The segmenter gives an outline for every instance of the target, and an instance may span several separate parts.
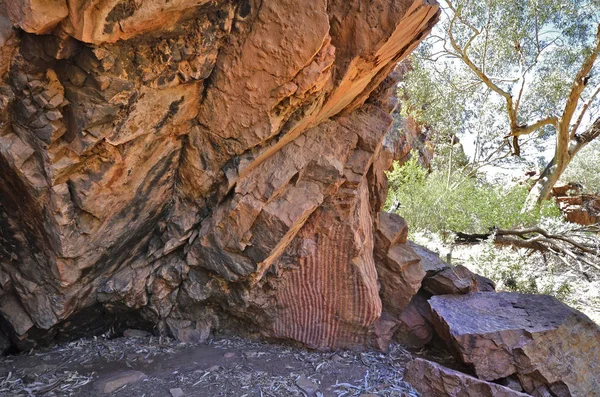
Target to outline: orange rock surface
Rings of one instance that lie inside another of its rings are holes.
[[[426,36],[438,19],[438,4],[429,0],[261,0],[52,0],[7,0],[0,3],[0,289],[0,312],[11,340],[23,349],[57,338],[69,338],[123,323],[156,328],[157,332],[195,340],[205,338],[210,330],[232,328],[273,338],[290,339],[318,348],[366,346],[381,315],[380,280],[373,252],[385,253],[388,268],[403,268],[404,237],[394,238],[379,252],[374,239],[387,188],[384,172],[399,153],[386,137],[392,125],[394,78],[385,78]],[[406,286],[388,295],[404,307],[419,287],[423,273],[417,259]]]

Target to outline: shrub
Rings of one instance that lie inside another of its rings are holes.
[[[439,234],[443,237],[448,237],[452,232],[485,233],[491,228],[511,228],[529,226],[539,223],[541,217],[559,217],[560,213],[553,202],[546,203],[539,212],[520,213],[527,194],[527,187],[518,185],[509,187],[491,185],[490,183],[466,175],[462,172],[456,171],[448,178],[445,173],[438,171],[429,172],[419,165],[415,155],[402,166],[395,164],[393,170],[388,174],[390,189],[385,210],[396,212],[403,216],[414,231],[425,230]]]

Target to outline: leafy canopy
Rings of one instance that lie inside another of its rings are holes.
[[[511,132],[511,116],[507,110],[506,98],[486,84],[485,77],[494,86],[511,96],[516,126],[536,126],[537,122],[561,115],[577,73],[594,46],[597,27],[600,20],[600,0],[493,0],[483,1],[463,0],[442,2],[443,14],[440,22],[432,34],[417,50],[412,60],[413,70],[407,76],[401,90],[406,102],[405,111],[439,134],[474,134],[476,145],[473,161],[481,161],[497,150],[497,159],[505,158],[510,151],[508,136]],[[531,163],[545,149],[556,132],[556,126],[552,122],[540,124],[522,144],[523,154],[529,154]],[[579,111],[600,84],[600,72],[597,64],[590,75],[578,106]],[[587,123],[599,112],[598,100],[592,102],[587,115]],[[480,76],[466,63],[457,48],[464,52],[473,66],[480,71]]]

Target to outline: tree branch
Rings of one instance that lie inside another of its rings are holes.
[[[586,86],[589,75],[598,57],[600,50],[600,24],[598,24],[596,33],[595,46],[592,51],[585,60],[576,76],[567,99],[564,110],[559,123],[558,133],[557,148],[556,153],[561,156],[561,160],[567,159],[568,153],[569,137],[570,139],[569,128],[570,124],[582,93]]]
[[[599,84],[595,91],[589,99],[584,105],[576,122],[572,128],[571,133],[571,137],[574,137],[578,130],[585,115],[592,103],[600,92],[600,84]]]
[[[479,234],[456,233],[456,242],[459,244],[478,244],[486,241],[491,238],[494,244],[500,246],[508,246],[533,250],[540,252],[551,252],[560,258],[566,263],[570,265],[568,259],[574,260],[579,263],[583,263],[600,271],[600,265],[597,263],[598,259],[598,251],[596,246],[592,244],[585,244],[563,234],[554,234],[538,227],[530,227],[532,228],[512,229],[491,229],[489,233]]]
[[[513,130],[509,136],[513,136],[516,137],[529,134],[544,126],[549,125],[554,125],[556,126],[559,120],[556,116],[552,116],[544,119],[539,120],[533,124],[523,125],[518,126]]]

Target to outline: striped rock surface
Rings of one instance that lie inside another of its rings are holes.
[[[396,251],[410,252],[401,239],[378,248],[379,213],[385,200],[387,182],[384,174],[407,141],[392,128],[394,77],[387,77],[429,32],[439,16],[438,4],[430,0],[109,0],[98,2],[79,0],[0,0],[0,312],[2,329],[19,348],[26,349],[43,342],[99,332],[111,326],[145,328],[196,341],[206,338],[210,331],[228,329],[293,340],[321,349],[364,346],[383,335],[377,255],[388,256],[387,268],[398,272],[407,267]],[[404,307],[420,285],[422,270],[411,260],[412,273],[402,288],[385,288],[383,304]]]

